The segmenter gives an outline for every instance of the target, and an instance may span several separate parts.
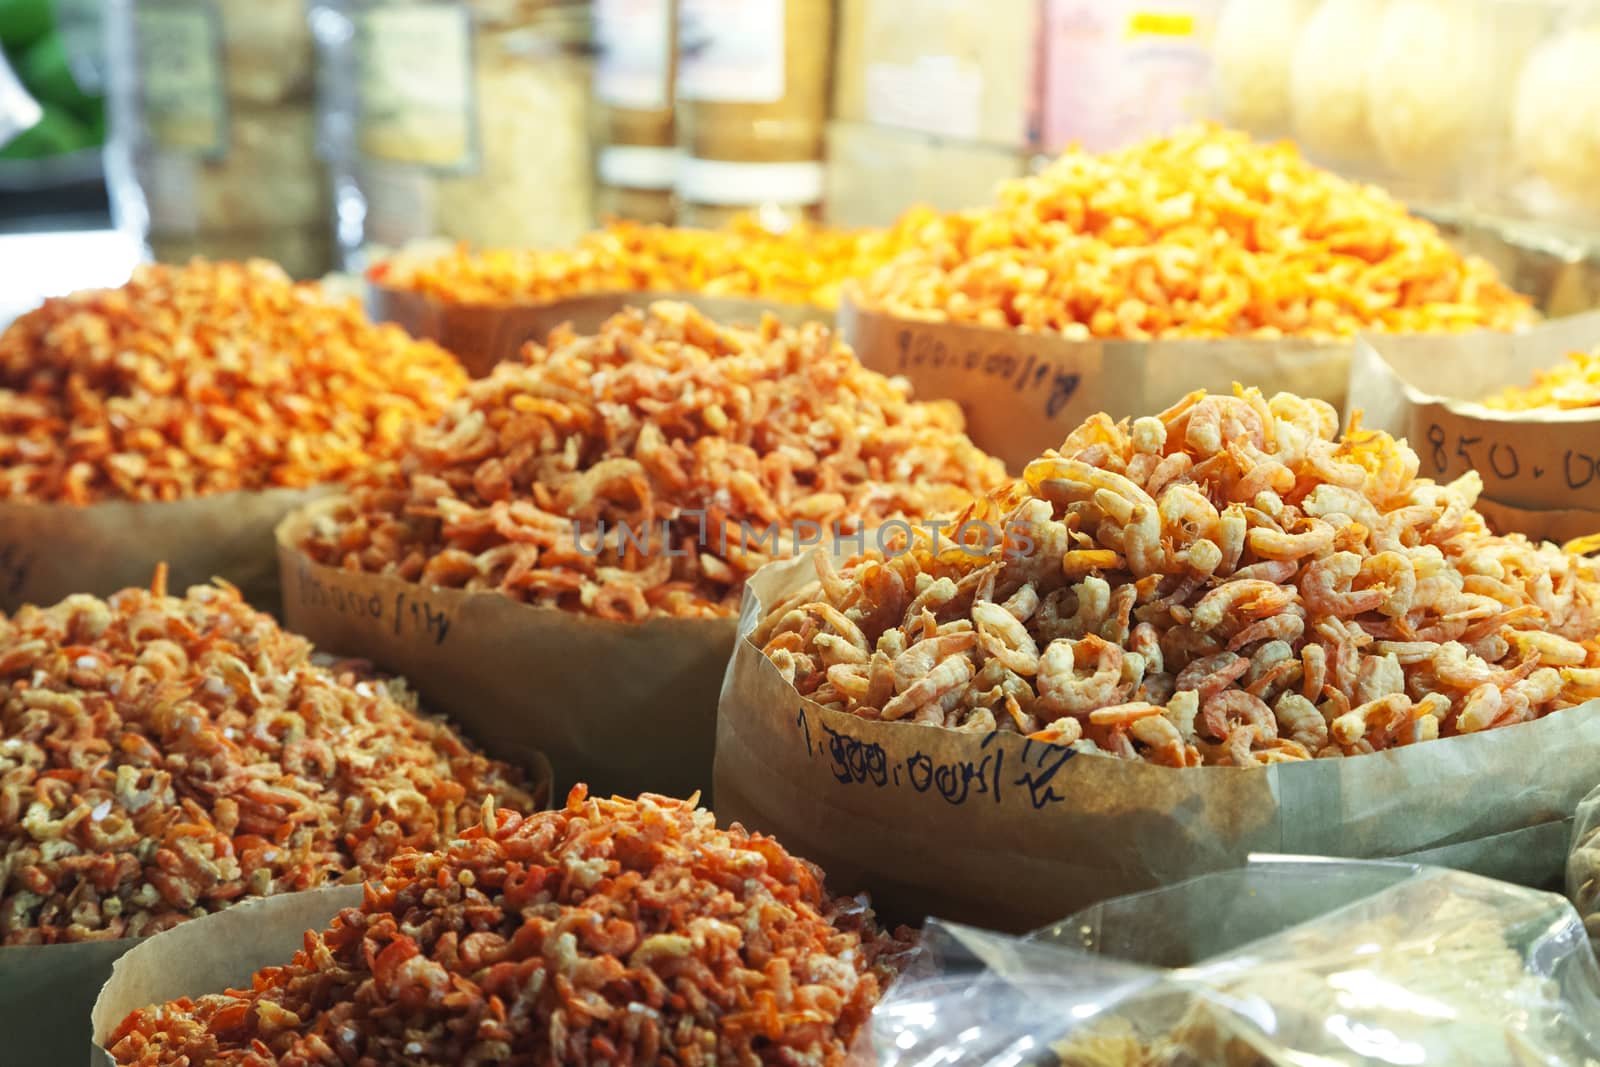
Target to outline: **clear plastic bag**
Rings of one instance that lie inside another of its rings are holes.
[[[1566,869],[1566,892],[1575,906],[1592,942],[1600,951],[1600,787],[1596,787],[1579,805],[1574,820]]]
[[[1249,867],[1098,905],[1022,939],[931,921],[920,958],[880,1004],[851,1061],[859,1067],[930,1067],[934,1064],[1096,1067],[1412,1065],[1600,1065],[1600,974],[1576,914],[1560,897],[1453,871],[1408,865],[1290,858],[1253,862]]]

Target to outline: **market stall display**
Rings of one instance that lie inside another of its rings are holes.
[[[78,594],[48,608],[26,607],[0,621],[0,947],[5,962],[2,1016],[15,1053],[32,1048],[42,1062],[62,1062],[43,1050],[82,1049],[88,1007],[112,960],[138,939],[249,897],[291,893],[378,871],[402,849],[440,847],[494,804],[534,811],[547,783],[473,751],[444,721],[423,717],[404,681],[376,676],[359,663],[319,658],[311,645],[249,607],[228,587],[198,586],[169,597],[160,571],[151,589],[126,589],[105,600]],[[36,1002],[29,990],[46,978],[65,985],[62,1003]],[[105,943],[105,951],[57,952],[82,942]],[[61,1027],[40,1026],[39,1012]]]
[[[1443,343],[1423,338],[1375,338],[1359,347],[1352,371],[1351,402],[1367,411],[1370,424],[1406,438],[1417,448],[1423,473],[1444,480],[1476,468],[1484,482],[1479,508],[1495,529],[1564,542],[1600,533],[1600,500],[1596,500],[1594,456],[1600,455],[1600,420],[1588,399],[1596,389],[1588,383],[1589,352],[1600,338],[1600,314],[1592,312],[1552,322],[1517,335],[1484,334]]]
[[[579,786],[562,809],[529,816],[492,810],[442,851],[398,856],[367,888],[359,906],[346,907],[322,930],[308,933],[291,962],[263,966],[236,990],[208,989],[177,939],[149,946],[138,961],[146,982],[113,979],[97,1008],[101,1044],[118,1064],[248,1063],[266,1055],[282,1061],[610,1063],[614,1062],[843,1063],[846,1051],[905,956],[909,932],[884,933],[863,899],[830,896],[820,870],[761,835],[717,828],[712,814],[690,802],[646,795],[635,800],[590,798]],[[300,943],[302,928],[284,923],[280,962]],[[187,989],[189,994],[144,1008],[154,987]],[[198,970],[216,970],[219,953],[210,952]]]
[[[1433,227],[1376,188],[1351,183],[1308,164],[1289,143],[1254,144],[1243,134],[1198,125],[1110,154],[1069,151],[1039,175],[1003,184],[991,206],[924,221],[912,246],[874,274],[846,286],[840,327],[869,367],[908,376],[921,395],[960,397],[975,441],[1015,466],[1059,442],[1075,424],[1098,410],[1120,418],[1167,406],[1195,388],[1225,390],[1234,380],[1343,404],[1353,337],[1359,331],[1446,333],[1520,328],[1538,318],[1528,299],[1508,289],[1485,262],[1458,254]]]
[[[1004,477],[1000,464],[970,445],[953,405],[913,402],[902,387],[861,367],[824,327],[784,328],[771,319],[752,329],[719,326],[683,304],[662,303],[617,315],[592,337],[561,331],[478,382],[434,424],[415,428],[400,462],[353,480],[349,497],[290,520],[281,536],[290,623],[325,644],[404,667],[438,708],[484,701],[539,725],[560,776],[634,788],[707,787],[717,683],[727,658],[743,581],[760,566],[828,533],[848,538],[891,518],[951,514]],[[442,626],[412,627],[400,614],[400,597],[437,615]],[[378,605],[380,612],[351,612],[319,588]],[[614,678],[602,697],[593,689],[596,676]]]
[[[1555,738],[1589,734],[1600,672],[1600,573],[1593,562],[1519,536],[1493,536],[1473,508],[1482,481],[1472,471],[1445,485],[1417,477],[1419,458],[1405,443],[1355,425],[1342,436],[1329,404],[1241,388],[1233,397],[1195,394],[1169,410],[1128,423],[1096,416],[943,531],[865,553],[836,572],[826,557],[771,567],[751,580],[735,662],[724,685],[717,754],[718,803],[729,816],[804,843],[893,905],[1002,925],[1241,861],[1253,847],[1377,858],[1455,846],[1454,866],[1490,862],[1494,835],[1524,832],[1544,843],[1593,783],[1556,769],[1530,798],[1520,784],[1486,802],[1482,775],[1505,773]],[[884,842],[928,834],[945,842],[937,868]],[[1003,869],[1015,873],[1012,898],[998,906],[976,888]],[[1550,878],[1548,848],[1527,848],[1518,878]],[[1418,787],[1431,796],[1425,817],[1390,818]],[[1340,797],[1330,813],[1317,797]]]
[[[265,598],[274,584],[270,529],[284,513],[376,460],[396,454],[407,421],[434,417],[463,385],[466,376],[448,353],[397,329],[367,324],[355,302],[328,298],[315,286],[294,283],[271,263],[193,263],[185,267],[145,266],[120,289],[90,290],[47,301],[0,333],[0,608],[56,600],[74,591],[102,594],[146,581],[156,563],[171,562],[175,582],[192,583],[222,576]]]

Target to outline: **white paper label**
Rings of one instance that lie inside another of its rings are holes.
[[[214,156],[225,153],[227,113],[219,15],[209,3],[195,2],[141,3],[135,12],[138,62],[144,124],[150,139],[161,148]]]
[[[665,109],[670,103],[669,73],[673,30],[670,0],[594,0],[595,39],[599,50],[595,79],[596,93],[601,102],[616,107],[644,111]]]
[[[471,20],[467,9],[452,3],[366,7],[355,14],[358,108],[357,143],[366,158],[454,171],[471,168],[476,156]]]
[[[980,134],[983,85],[983,76],[979,67],[950,56],[923,56],[910,63],[872,63],[866,69],[867,119],[871,123],[975,141]]]
[[[785,0],[681,0],[679,19],[679,65],[677,92],[681,99],[733,103],[774,103],[783,99],[785,87]]]

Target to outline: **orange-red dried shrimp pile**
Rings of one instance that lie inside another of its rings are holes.
[[[780,604],[752,636],[799,691],[826,706],[868,717],[983,731],[1001,729],[1117,756],[1176,766],[1259,763],[1356,754],[1523,722],[1600,696],[1600,573],[1595,562],[1514,536],[1492,536],[1473,506],[1482,483],[1474,472],[1444,486],[1417,477],[1418,457],[1403,441],[1354,427],[1340,437],[1335,410],[1325,402],[1249,389],[1232,396],[1193,394],[1161,415],[1117,423],[1097,414],[1025,470],[1023,479],[976,506],[966,548],[933,549],[926,536],[908,552],[870,555]]]
[[[919,227],[913,247],[861,284],[863,303],[907,317],[1058,333],[1075,338],[1346,336],[1364,329],[1407,333],[1513,327],[1534,317],[1528,301],[1503,285],[1489,263],[1458,254],[1432,226],[1376,187],[1355,184],[1310,165],[1291,144],[1254,145],[1246,134],[1198,126],[1101,156],[1071,149],[1042,174],[1002,184],[995,205],[943,217]]]
[[[1548,408],[1568,410],[1600,407],[1600,348],[1590,352],[1570,352],[1566,361],[1549,368],[1536,371],[1530,384],[1523,386],[1509,386],[1483,400],[1486,407],[1508,411],[1529,411]]]
[[[1004,479],[1003,466],[970,444],[954,404],[911,402],[903,386],[865,368],[821,326],[782,329],[770,318],[754,330],[721,327],[683,304],[658,302],[647,313],[632,309],[610,319],[596,336],[554,333],[548,350],[529,346],[521,363],[502,363],[489,378],[476,381],[435,426],[417,428],[399,470],[376,471],[353,486],[349,502],[311,524],[302,547],[320,562],[445,587],[496,591],[521,601],[632,621],[654,615],[725,616],[736,613],[745,577],[792,546],[798,521],[817,524],[798,531],[801,538],[838,526],[847,532],[899,515],[915,517],[952,514]]]
[[[525,817],[495,811],[438,852],[397,856],[367,889],[362,907],[344,910],[324,933],[310,933],[290,964],[258,972],[251,987],[134,1011],[108,1039],[115,1060],[122,1065],[236,1065],[449,1064],[554,1065],[600,1064],[837,1065],[909,948],[908,933],[882,934],[864,899],[827,897],[821,871],[761,835],[717,830],[712,814],[685,802],[647,794],[636,800],[588,798],[580,785],[563,809]]]
[[[182,598],[128,589],[105,601],[77,594],[50,608],[25,607],[9,618],[0,614],[0,945],[111,939],[150,934],[244,898],[311,888],[358,871],[374,872],[403,846],[436,847],[476,820],[485,801],[531,808],[519,772],[474,753],[442,722],[421,718],[404,683],[372,676],[353,664],[318,664],[309,644],[245,605],[232,589],[197,586]]]
[[[378,264],[368,274],[373,282],[454,304],[487,305],[547,302],[589,294],[613,292],[678,292],[835,307],[843,280],[871,273],[914,242],[921,224],[933,216],[926,208],[910,211],[896,225],[884,230],[836,230],[804,223],[783,234],[770,233],[749,216],[717,230],[668,227],[620,220],[584,236],[572,249],[470,251],[463,245],[446,254],[402,253]]]
[[[47,301],[0,333],[0,501],[81,503],[110,499],[163,501],[232,491],[331,483],[395,451],[407,420],[434,418],[467,378],[452,356],[431,343],[414,341],[396,327],[368,324],[355,301],[333,300],[311,284],[296,284],[270,262],[212,263],[197,260],[184,267],[146,265],[119,289],[85,291]]]

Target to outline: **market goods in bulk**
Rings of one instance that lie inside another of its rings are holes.
[[[1507,388],[1484,399],[1483,403],[1489,408],[1507,411],[1528,411],[1540,409],[1580,409],[1600,406],[1600,348],[1589,352],[1571,352],[1568,361],[1534,373],[1532,384]]]
[[[907,318],[1060,333],[1073,338],[1348,336],[1362,330],[1416,332],[1512,328],[1535,317],[1528,301],[1503,285],[1487,262],[1455,253],[1432,224],[1408,215],[1403,206],[1376,187],[1357,185],[1311,166],[1290,144],[1253,145],[1247,135],[1201,125],[1101,156],[1070,150],[1041,174],[1002,184],[994,205],[928,221],[917,229],[915,245],[859,285],[863,305]]]
[[[842,280],[871,272],[911,244],[920,224],[933,216],[925,211],[913,211],[889,230],[842,231],[801,223],[782,235],[769,232],[749,217],[715,230],[615,222],[587,235],[569,250],[489,250],[473,253],[463,246],[446,255],[401,254],[378,264],[368,273],[371,281],[450,303],[485,305],[548,302],[589,294],[619,292],[682,292],[834,307]]]
[[[902,386],[863,368],[825,327],[780,328],[770,317],[754,329],[721,327],[683,304],[661,302],[615,315],[592,337],[561,330],[471,386],[435,425],[415,428],[402,461],[354,480],[347,502],[312,521],[301,548],[317,562],[441,587],[498,592],[517,600],[629,621],[650,616],[734,616],[745,578],[808,532],[859,531],[893,516],[950,515],[1005,478],[1002,466],[969,443],[954,404],[912,402]]]
[[[343,911],[326,931],[310,933],[290,964],[258,971],[250,988],[154,1006],[129,1014],[106,1043],[117,1063],[126,1065],[407,1063],[412,1064],[838,1064],[909,948],[908,932],[882,933],[864,899],[828,897],[820,870],[760,835],[716,828],[714,815],[687,802],[647,794],[636,800],[590,798],[579,785],[563,809],[527,816],[486,808],[480,821],[438,852],[400,854],[367,886],[363,905]]]
[[[147,935],[240,899],[315,887],[356,872],[375,872],[402,847],[435,848],[478,819],[486,803],[532,808],[518,772],[472,752],[443,722],[421,717],[404,683],[369,674],[361,664],[317,659],[311,645],[245,605],[230,587],[197,586],[180,598],[165,595],[160,573],[152,590],[127,589],[106,601],[79,594],[48,608],[28,606],[0,620],[0,945],[115,939]]]
[[[925,529],[907,552],[871,552],[838,574],[819,556],[820,581],[775,608],[751,637],[802,694],[831,709],[972,731],[1008,730],[1090,751],[1174,766],[1263,763],[1358,754],[1531,720],[1600,695],[1600,572],[1594,562],[1518,536],[1493,536],[1473,507],[1481,482],[1472,472],[1445,486],[1417,477],[1418,457],[1403,441],[1353,425],[1340,436],[1335,410],[1324,402],[1237,388],[1234,397],[1196,392],[1158,416],[1117,423],[1097,414],[967,515],[969,544],[936,546]]]
[[[397,328],[368,324],[356,302],[330,299],[313,286],[296,284],[269,262],[211,263],[197,260],[184,267],[143,265],[121,289],[85,291],[48,301],[0,334],[0,501],[80,504],[109,499],[157,501],[273,487],[306,487],[338,480],[396,449],[407,420],[432,418],[458,392],[466,376],[450,355],[431,343],[414,341]]]

